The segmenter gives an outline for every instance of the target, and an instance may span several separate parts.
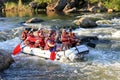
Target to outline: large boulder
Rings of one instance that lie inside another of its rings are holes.
[[[37,9],[38,3],[33,1],[29,3],[29,6],[33,9]]]
[[[63,12],[68,13],[75,12],[77,10],[76,7],[75,3],[76,5],[75,0],[71,0],[71,1],[67,3],[67,4],[63,10]]]
[[[0,13],[2,13],[2,9],[4,8],[4,0],[0,0]]]
[[[86,1],[84,0],[56,0],[54,1],[47,6],[46,8],[47,10],[59,12],[62,11],[66,13],[75,12],[78,8],[82,8],[85,3],[86,5]]]
[[[67,0],[58,0],[58,1],[55,6],[55,10],[58,11],[62,11],[65,7],[67,4]]]
[[[0,49],[0,71],[3,71],[5,69],[9,68],[9,67],[14,61],[14,60],[11,55],[12,54],[4,50]]]
[[[65,10],[64,8],[63,12],[65,13],[69,13],[76,12],[77,8],[76,10],[76,7],[75,7],[71,9],[67,9]]]
[[[39,23],[44,21],[44,20],[36,18],[32,18],[28,20],[27,19],[26,23]]]
[[[75,7],[76,9],[76,0],[72,0],[68,2],[67,3],[67,4],[64,9],[63,11],[65,11],[71,9]]]
[[[40,3],[32,1],[32,2],[29,3],[29,5],[31,8],[35,10],[35,9],[39,10],[37,9],[46,9],[46,8],[48,4],[45,2]]]
[[[107,10],[108,9],[103,6],[99,7],[97,6],[93,6],[89,8],[88,7],[88,11],[96,13],[99,12],[106,12]]]
[[[75,24],[81,26],[79,27],[88,28],[92,28],[97,26],[96,22],[93,21],[88,18],[81,18],[79,19],[74,21]]]
[[[100,11],[100,8],[97,6],[93,6],[87,9],[91,12],[97,13],[96,12]]]

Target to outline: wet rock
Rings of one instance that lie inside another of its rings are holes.
[[[42,9],[46,9],[46,8],[48,4],[45,2],[40,3],[32,1],[32,2],[29,3],[29,7],[30,7],[35,10]]]
[[[57,0],[57,1],[52,3],[47,6],[47,10],[53,10],[58,11],[69,12],[67,13],[72,12],[73,12],[77,10],[77,8],[79,8],[83,7],[83,5],[87,2],[84,0]],[[51,8],[49,5],[51,5],[52,4]],[[48,6],[49,6],[49,7],[48,8]],[[52,8],[52,6],[53,6],[53,7]]]
[[[109,10],[106,12],[111,13],[113,12],[113,9],[107,9]]]
[[[93,6],[88,9],[90,12],[98,13],[96,12],[106,12],[107,10],[108,9],[103,6],[98,7],[100,6]]]
[[[3,7],[4,9],[4,0],[0,0],[0,12],[1,14]]]
[[[97,40],[99,40],[97,36],[85,36],[87,37],[82,37],[81,39],[81,43],[82,43],[85,44],[83,43],[93,42]]]
[[[9,67],[14,61],[11,55],[9,54],[12,54],[4,50],[0,49],[0,71],[4,70],[5,69],[9,68]]]
[[[76,8],[74,6],[74,8],[66,10],[64,10],[65,13],[69,13],[76,12]]]
[[[84,28],[92,28],[97,26],[97,24],[93,21],[88,18],[81,18],[73,22],[77,25],[79,25]]]
[[[87,10],[91,11],[89,12],[95,12],[95,13],[99,10],[101,9],[97,6],[93,6]]]
[[[62,11],[65,7],[67,4],[67,0],[58,0],[58,1],[55,6],[55,10],[58,11]]]
[[[67,4],[63,10],[65,13],[69,13],[74,12],[78,9],[77,8],[76,6],[78,1],[76,0],[70,0],[72,1],[68,1]]]
[[[106,12],[107,10],[107,8],[103,6],[104,7],[100,7],[100,12]]]
[[[97,42],[99,40],[97,36],[88,36],[86,37],[82,37],[80,43],[81,44],[85,44],[90,47],[95,48],[96,47],[96,43],[94,42]]]
[[[39,23],[44,21],[44,20],[36,18],[32,18],[28,20],[27,19],[26,23]]]
[[[29,7],[33,8],[31,9],[36,9],[38,5],[38,3],[33,1],[29,3]]]

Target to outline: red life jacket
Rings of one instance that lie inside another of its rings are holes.
[[[69,40],[69,38],[68,33],[62,33],[61,37],[61,41],[64,42],[68,42]]]
[[[44,38],[40,38],[39,39],[38,38],[39,42],[40,45],[38,46],[44,47],[45,45],[45,43]]]
[[[39,48],[39,44],[40,44],[38,39],[37,41],[36,39],[35,46],[37,48]]]
[[[31,42],[35,42],[36,40],[35,36],[28,36],[27,39],[28,40]]]
[[[24,31],[23,30],[21,37],[23,41],[27,38],[28,33]]]
[[[38,34],[38,38],[39,42],[40,45],[38,46],[43,47],[45,46],[45,40],[43,39],[45,39],[43,31],[39,31],[37,34]]]
[[[34,45],[36,40],[35,36],[28,36],[27,39],[28,42],[29,40],[29,45],[30,47],[34,47]]]
[[[45,39],[44,34],[43,32],[42,32],[38,32],[39,41],[42,42],[44,42],[44,37]]]
[[[70,39],[70,43],[72,43],[72,44],[77,42],[76,39],[77,39],[75,35],[75,33],[72,33],[69,35]]]
[[[46,42],[45,46],[45,50],[49,50],[50,48],[55,46],[55,40],[50,38],[47,38],[45,42]]]

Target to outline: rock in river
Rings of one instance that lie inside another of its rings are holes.
[[[0,49],[0,71],[3,71],[5,69],[9,68],[9,67],[14,61],[14,60],[9,52],[8,52],[4,50]]]
[[[81,18],[79,19],[74,21],[74,22],[76,25],[80,25],[80,27],[85,28],[92,28],[97,27],[97,26],[96,22],[93,21],[88,18]]]
[[[28,20],[27,19],[26,23],[39,23],[44,21],[44,20],[37,18],[32,18]]]

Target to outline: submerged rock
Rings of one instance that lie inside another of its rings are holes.
[[[87,36],[85,37],[81,37],[80,45],[81,44],[85,44],[90,47],[95,48],[96,47],[96,43],[94,42],[96,42],[100,39],[96,36]]]
[[[10,53],[4,50],[0,49],[0,71],[4,70],[5,69],[9,68],[9,67],[14,61],[14,60],[10,54]]]
[[[44,20],[36,18],[32,18],[28,20],[27,19],[26,23],[39,23],[44,21]]]

